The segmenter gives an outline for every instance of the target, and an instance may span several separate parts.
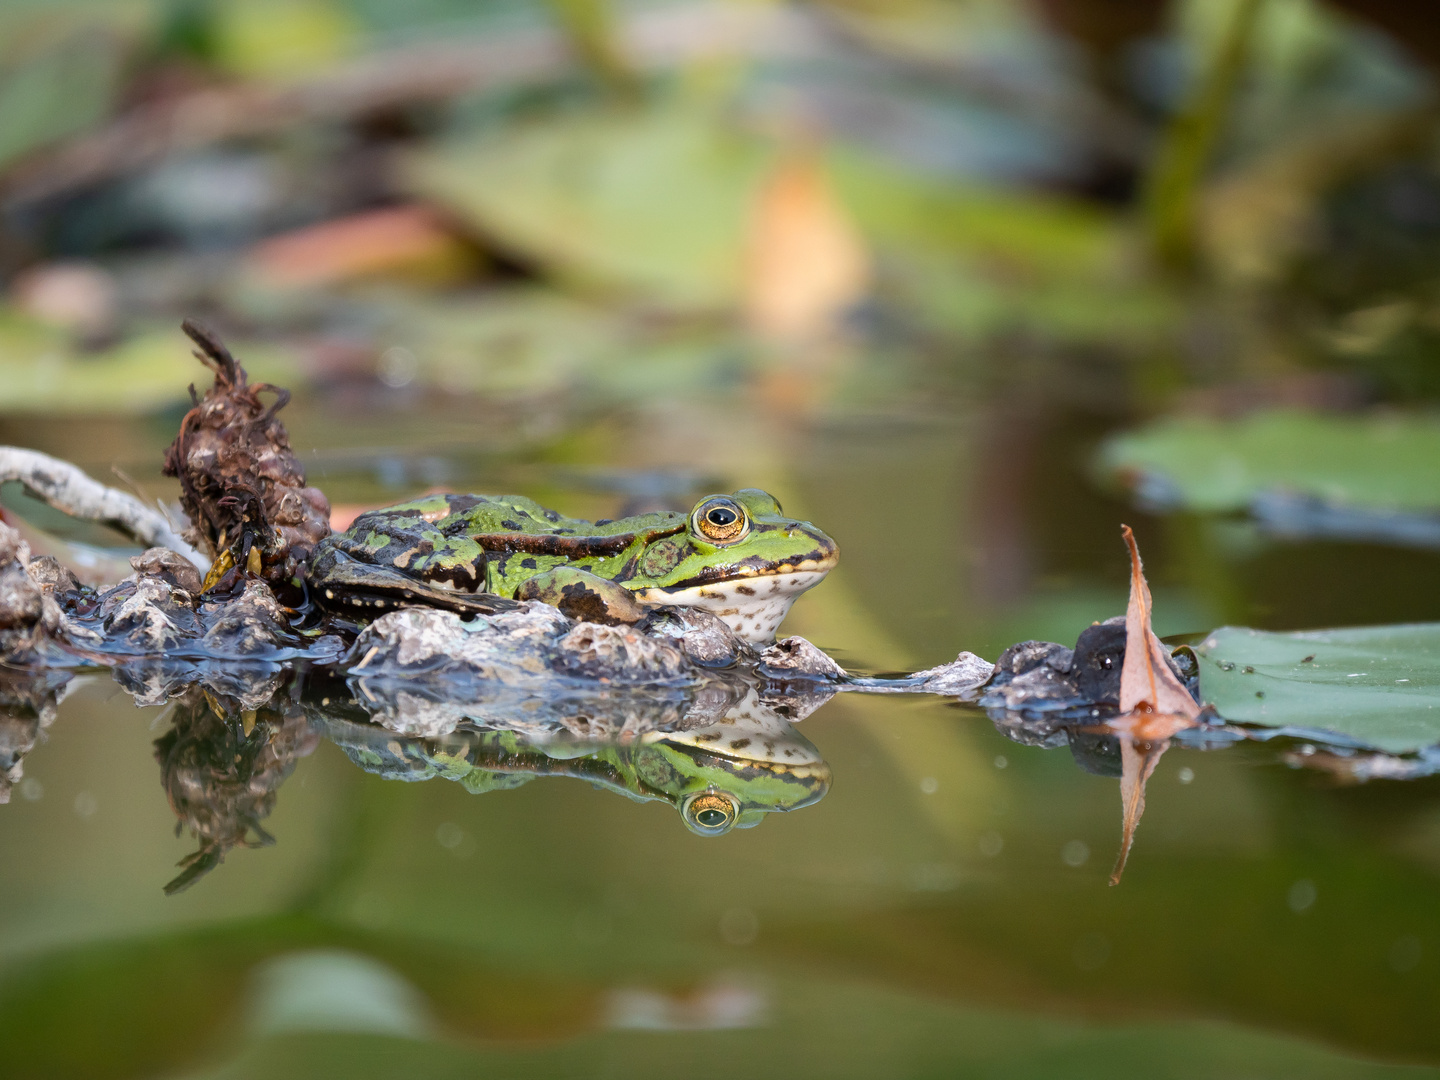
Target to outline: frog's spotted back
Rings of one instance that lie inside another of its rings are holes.
[[[595,522],[566,517],[523,496],[435,495],[360,515],[346,533],[330,537],[317,548],[310,575],[318,597],[351,610],[384,608],[408,601],[471,609],[470,595],[536,596],[565,608],[565,595],[583,596],[586,602],[568,615],[602,621],[632,621],[654,606],[695,606],[710,610],[748,641],[768,642],[796,596],[820,581],[839,559],[835,542],[812,525],[784,517],[778,502],[766,492],[748,488],[730,495],[708,495],[688,514],[663,512]]]

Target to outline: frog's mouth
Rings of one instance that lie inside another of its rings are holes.
[[[837,560],[829,559],[823,562],[803,563],[797,568],[784,572],[690,585],[645,588],[636,591],[636,598],[644,604],[696,607],[709,611],[724,621],[737,636],[752,643],[767,644],[774,640],[775,632],[797,597],[823,580]]]

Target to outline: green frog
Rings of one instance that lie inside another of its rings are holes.
[[[393,779],[420,780],[439,777],[457,781],[474,794],[517,787],[541,776],[570,776],[639,801],[662,801],[674,806],[691,832],[708,837],[759,824],[768,813],[793,811],[816,803],[828,792],[832,772],[815,746],[751,690],[734,702],[720,719],[688,730],[655,730],[622,740],[599,740],[507,730],[461,730],[433,738],[399,735],[369,724],[358,724],[317,711],[311,719],[362,768]]]
[[[667,606],[701,607],[723,620],[737,636],[755,644],[768,644],[797,596],[820,582],[838,561],[838,547],[831,538],[811,524],[786,517],[775,497],[756,488],[706,496],[688,513],[660,512],[594,522],[566,517],[525,497],[437,494],[360,515],[346,532],[328,537],[316,547],[307,577],[314,598],[326,608],[373,616],[404,605],[433,605],[466,614],[494,614],[527,600],[544,600],[576,619],[618,625],[638,622],[653,610]]]

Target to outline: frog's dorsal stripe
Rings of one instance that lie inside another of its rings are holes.
[[[476,767],[495,772],[536,776],[564,776],[585,780],[639,800],[659,800],[674,803],[676,797],[637,778],[631,778],[610,762],[598,757],[550,758],[542,752],[518,753],[477,745],[467,756],[467,760]],[[604,750],[605,742],[597,742],[597,751]]]
[[[623,553],[639,540],[648,543],[654,540],[684,532],[686,527],[683,521],[671,528],[607,535],[558,535],[550,533],[529,533],[519,532],[472,534],[472,538],[487,552],[517,553],[552,556],[565,558],[612,557]]]

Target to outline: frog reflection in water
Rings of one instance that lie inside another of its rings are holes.
[[[554,605],[573,618],[613,624],[636,623],[656,607],[681,606],[704,608],[722,619],[738,636],[753,643],[769,643],[797,595],[819,583],[839,559],[836,543],[813,525],[785,517],[777,500],[757,488],[705,497],[689,513],[663,512],[593,522],[565,517],[524,497],[441,494],[362,514],[345,533],[329,537],[317,546],[308,577],[315,598],[325,607],[371,615],[412,603],[487,614],[511,606],[506,600],[540,600]]]
[[[669,724],[656,724],[644,698],[591,700],[582,710],[608,738],[577,735],[572,725],[579,719],[562,703],[537,710],[504,699],[465,706],[476,726],[433,738],[399,734],[371,722],[384,695],[374,686],[353,698],[305,694],[303,703],[286,687],[257,708],[207,688],[190,687],[177,700],[171,730],[154,743],[162,783],[179,823],[199,839],[200,848],[181,862],[182,873],[165,887],[166,893],[182,892],[219,865],[231,849],[274,843],[262,824],[298,759],[311,753],[322,737],[330,739],[364,770],[398,780],[452,779],[475,794],[520,786],[538,776],[572,776],[639,801],[662,800],[673,805],[691,831],[709,837],[758,824],[767,813],[796,810],[819,801],[828,790],[832,773],[816,748],[752,688],[730,697],[718,718],[679,730],[698,718],[695,710]]]
[[[438,777],[455,780],[474,793],[517,787],[539,776],[571,776],[640,801],[663,800],[676,807],[689,830],[709,837],[759,824],[766,814],[800,809],[821,800],[829,788],[832,772],[812,743],[750,691],[715,722],[686,730],[650,731],[631,741],[601,741],[518,733],[510,730],[462,731],[436,738],[400,738],[372,725],[333,720],[323,723],[325,733],[364,769],[393,779],[420,780]]]

